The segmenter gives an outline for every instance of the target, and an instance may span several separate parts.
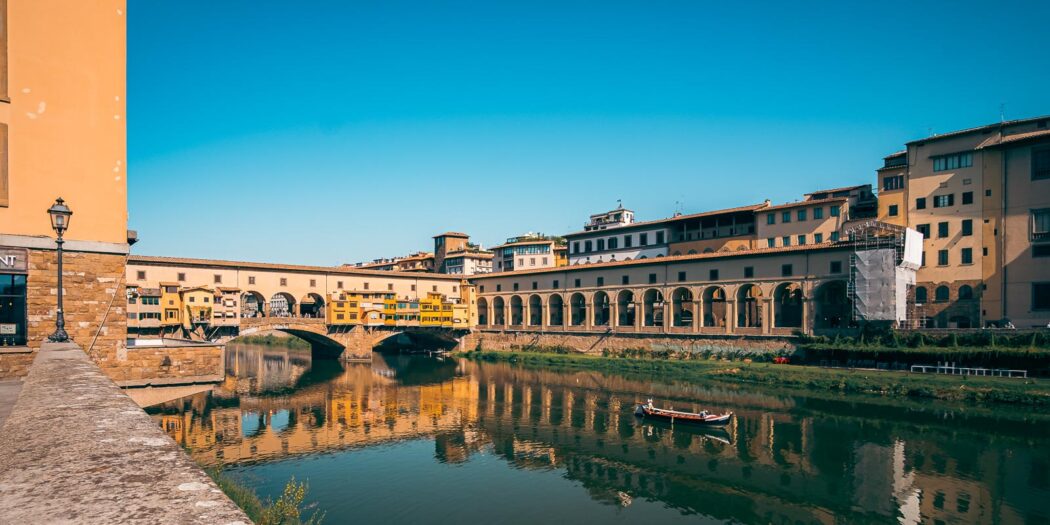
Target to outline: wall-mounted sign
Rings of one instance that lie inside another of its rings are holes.
[[[0,323],[0,335],[17,335],[17,324],[9,323]]]
[[[0,247],[0,273],[26,273],[28,266],[28,250],[24,248],[12,248]]]

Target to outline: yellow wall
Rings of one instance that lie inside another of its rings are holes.
[[[8,102],[0,100],[0,123],[8,127],[8,187],[6,203],[0,189],[0,233],[37,236],[53,236],[46,210],[61,195],[74,212],[66,239],[125,243],[127,229],[125,99],[125,0],[8,0]]]
[[[695,254],[725,251],[736,251],[754,249],[754,237],[736,237],[734,238],[724,238],[699,240],[671,243],[669,249],[670,255],[688,255],[691,251]]]

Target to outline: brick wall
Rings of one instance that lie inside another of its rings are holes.
[[[976,280],[961,280],[957,281],[936,283],[932,282],[919,282],[916,286],[926,287],[928,300],[921,307],[916,305],[910,315],[916,321],[923,317],[928,317],[930,322],[929,328],[948,328],[950,321],[954,318],[963,318],[969,321],[969,328],[979,328],[981,316],[980,306],[981,288],[981,282]],[[936,301],[936,289],[940,286],[947,286],[949,290],[949,299],[945,301]],[[972,290],[972,299],[959,299],[959,289],[964,285],[970,286]],[[909,305],[915,305],[914,287],[909,292]]]

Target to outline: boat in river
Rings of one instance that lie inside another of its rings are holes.
[[[639,417],[672,422],[686,423],[704,425],[719,426],[728,424],[733,416],[733,412],[728,412],[721,414],[711,414],[706,411],[696,413],[669,409],[655,408],[650,398],[647,403],[638,405],[635,411],[635,415]]]

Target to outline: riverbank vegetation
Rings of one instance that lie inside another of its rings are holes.
[[[654,357],[640,357],[638,353],[628,352],[629,356],[596,356],[547,352],[519,351],[481,351],[465,353],[467,358],[484,361],[501,361],[553,368],[591,370],[618,373],[635,373],[657,376],[663,379],[696,382],[708,381],[725,383],[756,384],[822,391],[974,402],[993,402],[1045,407],[1050,405],[1050,384],[1047,380],[954,376],[875,370],[825,368],[759,362],[747,358],[736,360],[725,357],[696,358],[683,360]]]
[[[288,481],[280,497],[274,501],[268,500],[263,502],[253,490],[217,469],[209,469],[207,472],[225,494],[244,511],[256,525],[318,525],[324,520],[324,513],[316,509],[307,519],[303,517],[303,502],[308,490],[307,484],[303,482],[297,482],[294,476]]]
[[[248,335],[239,337],[231,341],[231,343],[238,344],[248,344],[291,348],[296,349],[311,349],[310,343],[298,337],[290,336],[280,336],[273,334],[266,334],[264,335]]]

